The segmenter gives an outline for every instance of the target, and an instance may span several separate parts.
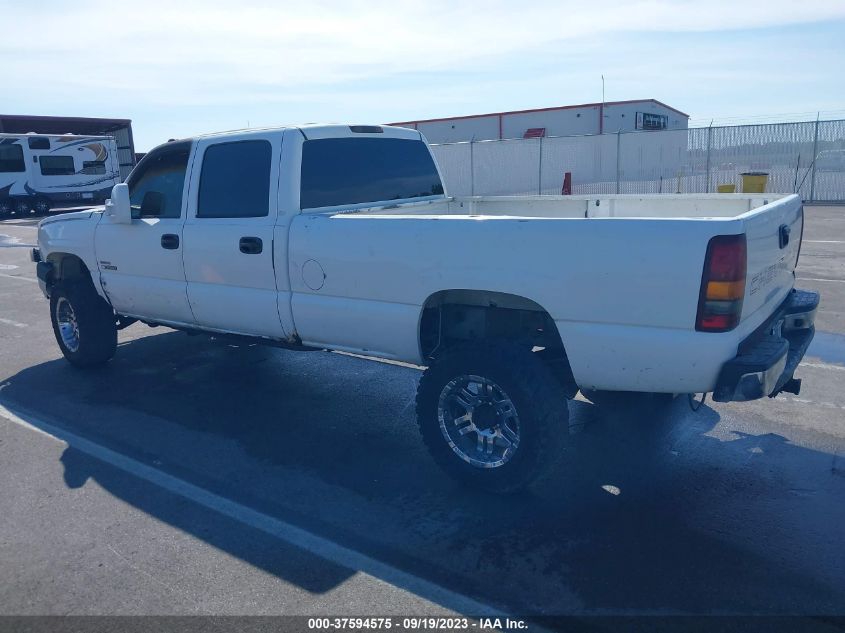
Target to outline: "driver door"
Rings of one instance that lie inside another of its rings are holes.
[[[120,224],[104,213],[95,233],[95,248],[102,284],[112,305],[119,314],[179,325],[195,325],[187,295],[187,286],[182,259],[183,226],[185,221],[185,182],[192,146],[191,141],[170,142],[149,152],[132,172],[127,181],[133,218],[131,224]]]

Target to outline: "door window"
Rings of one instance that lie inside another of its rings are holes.
[[[0,147],[0,173],[17,172],[23,172],[26,170],[24,160],[22,146],[15,144],[2,144]]]
[[[197,218],[229,218],[266,217],[269,212],[270,178],[272,149],[270,143],[264,140],[238,141],[212,145],[206,149],[202,163],[197,210]]]
[[[130,174],[127,181],[133,218],[178,218],[181,214],[183,192],[191,143],[183,141],[170,143],[148,152]]]

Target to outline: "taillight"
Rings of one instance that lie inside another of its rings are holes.
[[[747,247],[745,234],[719,236],[713,237],[708,244],[702,278],[696,322],[696,331],[723,332],[731,330],[739,324],[744,296],[747,265]]]

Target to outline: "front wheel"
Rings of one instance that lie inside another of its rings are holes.
[[[563,389],[543,361],[528,349],[508,342],[467,344],[448,350],[435,360],[422,376],[417,393],[417,417],[421,435],[435,461],[448,473],[461,482],[497,493],[515,492],[552,474],[562,460],[569,440],[568,405]]]
[[[63,355],[73,366],[87,368],[103,364],[112,358],[116,350],[117,334],[115,315],[108,303],[101,298],[91,284],[82,282],[74,283],[61,282],[52,289],[50,300],[51,319],[55,336]]]

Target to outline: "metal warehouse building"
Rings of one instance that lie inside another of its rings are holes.
[[[602,134],[640,130],[666,130],[687,129],[690,116],[655,99],[646,99],[563,106],[525,110],[401,122],[391,124],[420,130],[431,144],[486,140]]]
[[[69,134],[108,136],[114,137],[118,148],[121,180],[125,180],[135,163],[134,143],[130,119],[119,119],[75,117],[14,115],[0,115],[0,133],[15,133],[24,134],[30,132],[45,134]]]

